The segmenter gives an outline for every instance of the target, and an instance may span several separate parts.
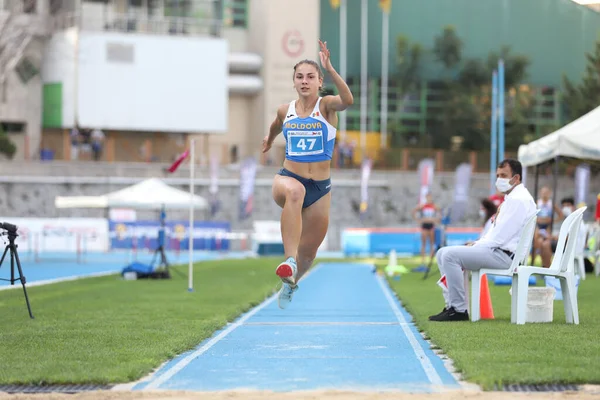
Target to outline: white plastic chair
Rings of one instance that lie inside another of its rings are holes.
[[[567,323],[579,324],[576,284],[574,269],[574,265],[575,247],[578,241],[578,234],[582,220],[583,214],[587,207],[581,207],[575,211],[565,219],[561,226],[557,246],[552,263],[549,268],[545,268],[529,266],[518,266],[513,277],[513,291],[512,289],[513,305],[516,299],[516,324],[525,324],[526,320],[528,289],[528,284],[529,278],[532,274],[536,274],[548,276],[554,276],[560,280]]]
[[[600,248],[597,249],[595,253],[595,259],[594,272],[596,277],[600,276]],[[597,243],[599,239],[600,241],[600,237],[598,237],[597,236],[596,241]]]
[[[600,224],[596,223],[592,225],[589,237],[595,237],[594,244],[593,248],[590,249],[590,255],[595,258],[594,263],[594,273],[596,277],[600,276]]]
[[[582,280],[586,280],[585,266],[585,262],[584,260],[586,255],[587,241],[587,237],[588,229],[586,224],[582,222],[578,234],[578,239],[576,245],[574,258],[575,266],[574,272],[579,275]]]
[[[479,270],[471,271],[471,299],[470,315],[473,322],[480,320],[480,300],[481,278],[484,274],[506,276],[512,277],[516,267],[525,263],[531,249],[538,214],[540,210],[538,209],[526,222],[520,236],[516,251],[510,267],[504,270],[483,268]],[[511,306],[511,322],[516,322],[516,303],[514,295]],[[514,294],[515,283],[513,279],[513,292]]]

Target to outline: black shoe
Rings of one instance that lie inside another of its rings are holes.
[[[441,322],[450,321],[469,321],[470,319],[467,311],[463,312],[460,312],[454,309],[454,307],[451,307],[445,311],[446,312],[441,313],[436,316],[430,317],[430,320],[435,321]]]
[[[444,307],[442,311],[438,314],[430,316],[429,319],[429,320],[434,321],[441,317],[443,315],[448,312],[448,308],[446,307]]]

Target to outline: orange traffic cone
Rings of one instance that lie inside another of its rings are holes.
[[[483,274],[481,277],[480,285],[480,319],[494,319],[493,308],[488,284],[487,275]]]

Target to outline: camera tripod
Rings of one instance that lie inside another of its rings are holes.
[[[179,276],[186,277],[181,272],[171,266],[168,261],[165,254],[164,247],[160,244],[155,250],[152,260],[150,264],[153,268],[158,257],[159,263],[157,268],[164,268],[164,278],[171,278],[170,271],[172,270],[176,272]]]
[[[15,244],[15,240],[18,236],[17,231],[17,227],[14,225],[6,223],[0,223],[0,227],[6,230],[7,232],[2,234],[8,236],[9,243],[6,247],[2,256],[0,259],[0,269],[7,254],[10,252],[10,261],[11,269],[10,274],[10,279],[6,279],[0,278],[0,280],[10,282],[12,286],[16,281],[20,281],[22,285],[28,310],[30,318],[34,320],[25,285],[26,283],[26,279],[23,273],[17,250],[17,245]],[[15,279],[15,262],[18,269],[19,277]]]
[[[164,268],[166,278],[170,278],[170,271],[171,267],[167,259],[165,252],[165,248],[166,236],[165,227],[166,211],[163,205],[160,212],[160,227],[158,233],[157,243],[157,247],[154,252],[153,257],[151,262],[151,266],[153,267],[158,257],[159,261],[158,268]],[[177,272],[179,276],[186,277],[181,272],[174,268],[173,267],[173,271]]]

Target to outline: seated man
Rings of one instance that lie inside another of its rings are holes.
[[[552,261],[553,256],[556,251],[558,239],[558,236],[552,235],[551,237],[541,238],[538,242],[539,247],[541,250],[542,265],[544,268],[548,268]],[[568,217],[573,212],[576,210],[573,198],[564,198],[561,202],[561,211],[564,218]],[[586,225],[582,222],[577,243],[582,246],[586,243],[587,229]]]
[[[445,302],[445,307],[441,313],[428,318],[433,321],[460,321],[469,320],[469,316],[467,311],[466,292],[462,270],[478,270],[482,268],[505,269],[509,268],[518,244],[518,240],[528,218],[536,213],[536,205],[530,193],[521,182],[522,172],[522,166],[519,161],[512,159],[506,159],[501,162],[497,169],[497,175],[496,188],[505,195],[504,201],[498,210],[492,226],[483,237],[471,245],[444,247],[438,251],[436,257],[441,274],[446,276],[448,291],[444,292]]]
[[[549,187],[545,186],[540,189],[540,199],[538,199],[537,204],[539,211],[537,219],[537,227],[534,236],[533,247],[532,254],[537,255],[540,249],[539,244],[544,240],[551,236],[551,232],[548,231],[550,227],[555,215],[559,218],[563,218],[561,210],[554,204],[551,191]]]

